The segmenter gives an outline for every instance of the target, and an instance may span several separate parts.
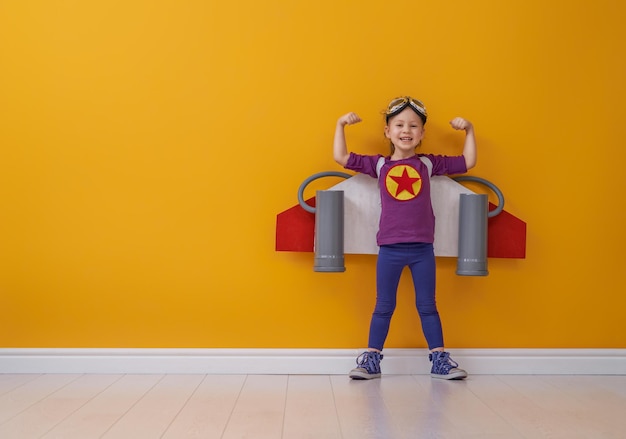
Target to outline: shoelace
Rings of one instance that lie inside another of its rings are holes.
[[[373,352],[364,352],[356,358],[356,362],[358,367],[362,367],[368,371],[372,371],[376,370],[375,353]],[[380,355],[381,360],[383,355]]]
[[[452,369],[456,368],[458,367],[458,363],[457,363],[453,360],[450,358],[450,354],[447,352],[442,352],[437,358],[437,362],[439,367],[443,369],[447,373]]]

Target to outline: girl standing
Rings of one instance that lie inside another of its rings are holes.
[[[361,122],[360,117],[354,113],[345,114],[338,119],[335,132],[333,152],[335,161],[347,169],[366,174],[378,179],[381,199],[381,213],[377,238],[379,249],[376,271],[377,294],[375,307],[370,324],[368,350],[357,357],[357,367],[348,374],[353,379],[369,379],[381,377],[380,362],[383,358],[382,351],[396,304],[397,289],[402,271],[408,265],[412,275],[415,292],[416,305],[429,350],[429,358],[432,363],[431,377],[445,379],[464,379],[468,374],[454,362],[444,348],[442,326],[435,299],[435,259],[433,246],[435,220],[430,197],[430,175],[463,174],[476,165],[476,145],[473,126],[468,120],[458,117],[449,122],[453,129],[466,131],[465,140],[462,156],[447,156],[415,153],[423,138],[427,113],[422,101],[407,96],[393,99],[386,109],[384,134],[391,142],[391,154],[385,157],[381,155],[360,155],[347,150],[344,130],[346,126]]]

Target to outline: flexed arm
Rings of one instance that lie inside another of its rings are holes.
[[[474,132],[474,128],[472,123],[460,117],[455,117],[450,123],[452,127],[457,130],[465,130],[466,134],[464,146],[462,155],[465,157],[466,166],[468,170],[474,167],[477,161],[477,150]]]
[[[335,161],[342,166],[346,166],[349,156],[347,148],[344,129],[346,125],[352,125],[361,122],[361,118],[355,113],[351,112],[340,117],[337,121],[333,147],[333,156]]]

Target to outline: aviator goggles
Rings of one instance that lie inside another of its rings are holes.
[[[397,114],[409,106],[421,116],[424,122],[426,121],[427,117],[427,112],[424,104],[420,101],[409,96],[394,98],[389,104],[385,112],[387,121],[391,117]]]

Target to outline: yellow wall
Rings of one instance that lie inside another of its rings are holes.
[[[430,114],[423,150],[447,154],[460,152],[463,137],[449,128],[446,121],[459,114],[475,122],[479,146],[479,165],[471,172],[495,182],[506,194],[506,210],[528,222],[527,260],[491,259],[487,278],[456,277],[454,259],[438,259],[438,297],[449,347],[626,347],[623,315],[626,304],[626,224],[623,127],[626,114],[625,4],[614,1],[455,1],[339,2],[172,0],[45,1],[9,0],[0,4],[0,347],[120,347],[345,348],[366,346],[369,319],[374,301],[374,256],[348,256],[345,274],[313,273],[312,254],[276,253],[274,247],[276,213],[295,205],[298,185],[312,173],[339,168],[330,157],[335,118],[348,111],[357,111],[365,122],[348,130],[350,147],[362,153],[387,152],[380,112],[395,95],[410,94],[425,100]],[[408,274],[403,279],[387,347],[424,347]]]

